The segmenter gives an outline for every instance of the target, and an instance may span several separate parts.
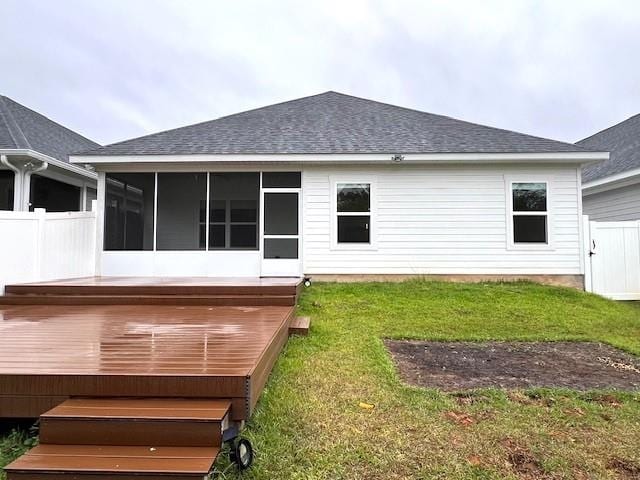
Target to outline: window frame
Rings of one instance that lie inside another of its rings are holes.
[[[330,201],[331,229],[331,250],[364,251],[368,251],[377,250],[377,177],[362,175],[355,176],[334,176],[330,177],[330,193],[331,197]],[[370,212],[338,212],[337,207],[337,189],[339,184],[368,184],[370,197]],[[369,243],[338,243],[338,216],[369,216]]]
[[[554,250],[554,241],[552,215],[552,188],[553,183],[552,178],[548,177],[530,176],[521,176],[515,177],[509,176],[505,176],[506,211],[507,239],[507,250]],[[514,185],[520,183],[544,183],[546,187],[546,211],[514,211],[513,198],[513,191]],[[514,235],[514,215],[523,216],[546,216],[546,233],[547,241],[543,243],[541,242],[515,242]]]

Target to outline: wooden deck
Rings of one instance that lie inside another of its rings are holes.
[[[303,327],[294,325],[296,303],[302,279],[277,279],[93,277],[80,279],[7,286],[5,296],[0,298],[0,417],[40,417],[40,445],[5,468],[9,480],[77,478],[87,480],[109,478],[140,480],[173,480],[205,478],[217,456],[224,438],[234,435],[251,414],[275,362],[290,333],[300,333]]]
[[[263,384],[287,338],[289,325],[294,316],[294,307],[126,306],[0,306],[0,417],[35,417],[64,398],[72,396],[136,396],[234,398],[234,418],[247,418],[256,402]]]

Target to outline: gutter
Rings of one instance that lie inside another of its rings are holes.
[[[0,164],[4,165],[5,166],[16,174],[19,174],[20,172],[19,168],[10,163],[7,158],[7,155],[3,153],[4,154],[0,154]]]
[[[208,163],[212,162],[233,164],[244,163],[268,163],[277,164],[281,163],[318,164],[415,164],[426,163],[433,164],[468,163],[564,163],[587,164],[609,159],[609,152],[590,152],[526,153],[445,153],[405,154],[400,151],[377,154],[224,154],[130,155],[70,155],[70,163],[101,164],[138,163],[142,164],[159,163]]]
[[[4,156],[9,155],[20,155],[34,158],[49,165],[52,165],[58,168],[69,171],[74,173],[91,179],[97,181],[97,173],[91,171],[74,164],[65,162],[43,154],[31,149],[0,149],[0,155]],[[38,171],[45,170],[47,167],[37,170]],[[32,171],[33,174],[36,171]]]

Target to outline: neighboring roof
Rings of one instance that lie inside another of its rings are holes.
[[[577,142],[577,145],[588,148],[597,148],[611,153],[609,159],[587,167],[583,168],[583,182],[589,182],[616,174],[635,169],[640,168],[640,113],[624,121]]]
[[[68,162],[69,154],[79,151],[100,147],[100,145],[32,110],[20,104],[5,96],[0,96],[0,149],[29,149],[59,160]]]
[[[156,155],[209,154],[327,154],[398,153],[402,154],[421,153],[533,153],[584,152],[590,150],[575,145],[467,122],[444,116],[427,113],[333,92],[321,94],[251,110],[209,121],[117,143],[78,154],[83,155]]]

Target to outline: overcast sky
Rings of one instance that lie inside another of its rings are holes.
[[[397,1],[294,1],[41,0],[0,0],[0,92],[103,144],[223,116],[243,110],[331,90],[518,131],[573,142],[640,112],[640,4],[637,0],[621,1]]]

